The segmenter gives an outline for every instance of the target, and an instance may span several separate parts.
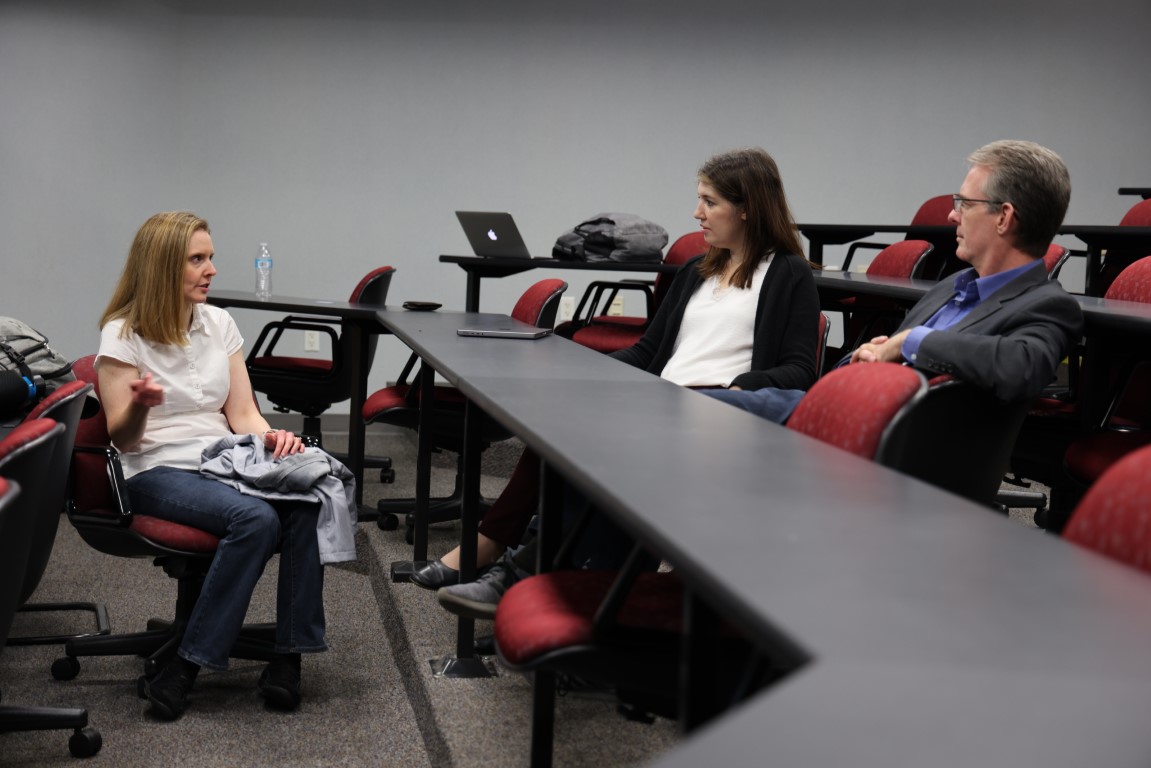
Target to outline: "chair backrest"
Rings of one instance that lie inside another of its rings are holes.
[[[663,260],[664,264],[681,265],[687,261],[708,251],[709,247],[701,230],[697,230],[681,236],[675,240],[669,248]],[[653,307],[657,309],[669,290],[676,273],[659,273],[656,277],[653,292]]]
[[[0,538],[0,618],[7,617],[3,624],[10,624],[12,612],[22,603],[23,585],[32,538],[50,482],[59,482],[50,479],[49,465],[58,442],[64,435],[65,427],[50,419],[37,419],[22,422],[0,441],[0,476],[16,482],[22,491],[9,509]]]
[[[349,298],[349,303],[364,304],[384,308],[391,280],[395,272],[394,268],[390,266],[383,266],[372,270],[364,276],[353,290]]]
[[[1137,203],[1130,208],[1123,217],[1120,222],[1120,226],[1151,226],[1151,199],[1146,199]]]
[[[553,328],[561,297],[568,286],[562,279],[551,278],[537,281],[523,293],[510,314],[514,319],[540,327]]]
[[[866,272],[870,276],[879,276],[909,278],[921,278],[927,261],[927,257],[935,248],[928,241],[911,239],[898,242],[883,248],[874,258],[868,266]]]
[[[111,439],[108,432],[105,414],[102,408],[97,408],[94,413],[86,414],[79,424],[73,452],[71,499],[74,509],[70,511],[109,517],[118,517],[120,504],[115,495],[112,484],[108,481],[106,452],[111,446]],[[99,396],[97,373],[94,364],[96,355],[87,355],[76,360],[72,366],[77,379],[91,384],[97,397]]]
[[[1110,299],[1146,303],[1151,303],[1151,254],[1134,262],[1123,269],[1108,288],[1105,294],[1105,298]]]
[[[1148,500],[1151,496],[1151,445],[1130,453],[1108,468],[1091,486],[1076,507],[1062,534],[1065,539],[1147,572],[1151,574],[1151,528],[1148,524]]]
[[[5,528],[10,518],[15,512],[15,502],[19,494],[19,485],[0,476],[0,543],[6,539]],[[16,601],[5,600],[0,597],[0,650],[6,644],[9,632],[17,607]]]
[[[1049,279],[1056,279],[1059,273],[1071,254],[1069,249],[1057,244],[1052,243],[1048,248],[1043,258]]]
[[[817,377],[823,375],[826,356],[827,344],[829,338],[830,326],[830,320],[825,313],[820,312],[818,323],[815,368]]]
[[[27,600],[38,585],[47,565],[54,544],[60,518],[66,507],[72,452],[82,415],[94,409],[95,403],[88,398],[94,387],[86,381],[76,380],[67,383],[53,391],[30,412],[25,421],[41,418],[51,419],[64,426],[64,435],[57,441],[44,481],[47,485],[31,544],[23,587],[22,602]]]
[[[943,489],[985,505],[994,503],[1003,479],[1010,468],[1010,460],[1017,437],[1032,402],[1026,399],[1010,402],[999,401],[993,394],[950,376],[937,376],[929,380],[926,395],[893,423],[877,461]]]
[[[924,202],[918,209],[911,222],[912,225],[929,226],[939,226],[951,224],[948,219],[954,208],[952,195],[948,194],[933,197]]]
[[[789,428],[868,459],[877,459],[885,439],[885,433],[901,411],[926,394],[927,379],[915,369],[891,363],[851,364],[834,370],[818,380],[801,400],[786,424]]]
[[[383,266],[372,270],[362,278],[352,292],[349,298],[349,303],[363,304],[378,307],[382,309],[386,306],[386,300],[395,269],[390,266]],[[367,336],[366,358],[363,362],[369,372],[376,353],[378,342],[378,335],[373,333]],[[359,352],[347,348],[344,354],[356,354]],[[347,340],[340,340],[346,344]]]

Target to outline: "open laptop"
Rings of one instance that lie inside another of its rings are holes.
[[[473,325],[457,329],[457,334],[461,336],[469,336],[495,338],[536,339],[552,334],[552,329],[539,327],[511,318],[493,317],[488,321],[480,321]]]
[[[467,211],[456,211],[457,217],[476,255],[486,257],[532,258],[510,214],[505,212]]]

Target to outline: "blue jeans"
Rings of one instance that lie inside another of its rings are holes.
[[[276,651],[282,653],[320,652],[327,649],[323,600],[323,567],[320,562],[316,527],[318,504],[271,502],[244,494],[219,481],[194,471],[157,467],[131,477],[127,482],[130,499],[135,511],[210,532],[221,538],[178,652],[182,658],[213,670],[227,670],[230,649],[239,635],[255,587],[278,544],[281,550],[277,595]]]
[[[767,387],[757,390],[701,389],[700,392],[713,398],[737,407],[776,423],[785,424],[805,393],[803,390],[786,390]]]

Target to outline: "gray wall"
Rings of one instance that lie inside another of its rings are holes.
[[[1151,185],[1149,71],[1151,6],[1146,0],[1031,0],[995,3],[850,2],[733,0],[612,3],[595,0],[559,10],[526,1],[487,3],[441,0],[412,7],[383,2],[0,1],[0,314],[18,316],[45,331],[65,355],[78,356],[96,349],[96,324],[136,228],[153,211],[192,208],[212,223],[221,288],[250,288],[256,243],[268,240],[276,260],[275,289],[280,294],[344,298],[364,271],[384,263],[398,267],[390,298],[431,300],[462,307],[464,273],[436,261],[437,254],[469,252],[452,211],[473,208],[513,211],[531,250],[544,254],[558,233],[602,209],[632,211],[663,224],[673,236],[692,230],[696,167],[709,155],[738,145],[762,145],[778,158],[797,220],[904,223],[924,198],[958,189],[969,150],[997,138],[1033,138],[1063,154],[1075,183],[1068,223],[1115,223],[1135,200],[1116,195],[1119,185]],[[538,272],[485,284],[483,309],[505,312]],[[384,340],[373,371],[373,387],[396,373],[405,353],[394,340]],[[237,311],[249,342],[266,317]],[[574,275],[571,290],[578,296],[590,276]]]

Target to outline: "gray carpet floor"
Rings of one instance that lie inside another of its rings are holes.
[[[237,660],[226,673],[201,673],[185,716],[173,723],[157,721],[136,693],[140,658],[82,658],[80,675],[70,682],[53,681],[48,669],[61,652],[58,646],[10,646],[0,652],[0,683],[4,703],[85,707],[104,740],[102,750],[84,765],[145,766],[527,766],[529,755],[531,687],[525,676],[505,671],[485,680],[435,677],[430,661],[455,653],[456,618],[440,609],[433,592],[390,581],[390,563],[412,557],[401,531],[381,532],[374,523],[362,523],[357,533],[358,561],[326,569],[325,599],[331,651],[304,659],[305,700],[295,713],[266,710],[255,688],[261,664]],[[32,601],[88,600],[107,604],[114,633],[142,629],[148,617],[170,617],[175,598],[174,583],[148,560],[113,558],[91,550],[63,520],[51,561]],[[650,725],[628,721],[617,713],[614,702],[602,695],[570,694],[557,700],[555,765],[601,767],[643,765],[676,744],[675,724],[661,719]],[[52,766],[78,763],[68,754],[66,730],[0,734],[0,766]],[[384,486],[370,469],[363,488],[365,504],[385,496],[410,497],[414,484],[414,445],[405,433],[374,432],[369,435],[368,453],[393,456],[397,482]],[[23,614],[18,616],[12,635],[86,631],[92,624],[90,616],[73,613]],[[497,496],[519,452],[513,440],[485,454],[482,492]],[[258,588],[249,613],[249,621],[272,621],[277,560],[273,560]],[[435,461],[433,494],[447,493],[454,476],[454,456],[446,453]],[[458,526],[443,523],[432,530],[431,553],[440,554],[458,541]],[[341,450],[340,435],[326,437],[328,449]],[[491,631],[479,621],[477,635]]]

